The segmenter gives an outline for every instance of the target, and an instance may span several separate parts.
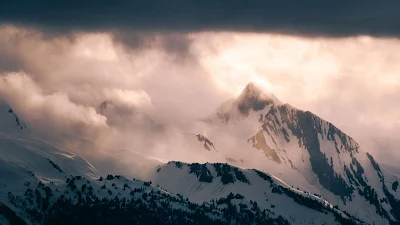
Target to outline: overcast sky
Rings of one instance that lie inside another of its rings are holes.
[[[41,1],[41,4],[20,0],[0,2],[0,73],[3,78],[0,82],[0,98],[4,99],[27,120],[34,121],[52,129],[87,127],[99,129],[107,126],[106,119],[95,111],[103,100],[112,100],[127,107],[139,108],[158,120],[173,123],[182,123],[207,116],[222,102],[239,94],[246,84],[251,81],[258,83],[273,93],[282,101],[304,110],[308,110],[331,122],[356,139],[366,150],[374,153],[378,158],[394,163],[400,158],[399,148],[400,118],[400,45],[399,2],[388,1],[379,4],[374,1],[337,1],[322,5],[320,1],[281,3],[269,1],[248,1],[245,5],[238,1],[188,1],[172,0],[167,4],[156,4],[152,1],[117,1],[112,3],[95,1],[97,5],[75,1]]]

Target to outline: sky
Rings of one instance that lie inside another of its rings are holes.
[[[337,1],[328,3],[317,1],[298,2],[290,1],[283,3],[271,1],[190,1],[172,0],[165,4],[157,4],[153,1],[95,1],[40,1],[40,4],[29,1],[18,0],[0,2],[0,96],[28,122],[43,129],[99,137],[108,126],[106,117],[96,112],[100,104],[107,99],[126,109],[144,112],[157,122],[184,126],[191,121],[208,116],[223,102],[238,95],[249,81],[257,83],[276,95],[281,101],[301,109],[310,111],[331,122],[357,140],[362,147],[384,162],[395,163],[400,157],[398,135],[400,131],[400,53],[400,27],[396,1]]]

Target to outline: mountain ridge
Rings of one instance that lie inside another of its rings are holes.
[[[320,189],[323,195],[331,200],[335,200],[336,196],[340,198],[341,207],[351,209],[351,205],[356,204],[353,200],[360,198],[365,200],[357,200],[357,207],[361,204],[363,209],[351,212],[358,215],[367,220],[372,213],[368,211],[371,204],[376,210],[375,218],[376,222],[383,223],[379,217],[383,218],[388,223],[395,220],[396,215],[392,213],[397,204],[386,204],[384,199],[388,198],[387,187],[381,183],[381,175],[376,173],[373,158],[370,154],[363,152],[358,143],[335,126],[310,112],[297,109],[287,104],[276,103],[270,100],[260,101],[252,96],[259,96],[260,91],[251,89],[253,84],[249,84],[237,99],[225,103],[208,119],[207,123],[213,125],[211,129],[227,131],[234,130],[247,131],[238,133],[237,140],[246,139],[250,147],[262,152],[271,162],[266,166],[261,165],[261,168],[270,169],[275,166],[277,171],[287,174],[286,178],[289,183],[296,183],[290,178],[290,174],[295,173],[305,177],[308,183]],[[238,103],[243,99],[248,100],[244,111]],[[220,145],[217,140],[215,145]],[[251,129],[247,129],[250,123]],[[371,167],[371,171],[366,170]]]

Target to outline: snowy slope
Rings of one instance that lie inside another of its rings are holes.
[[[295,189],[289,186],[278,179],[274,178],[267,174],[257,170],[245,170],[226,164],[189,164],[178,162],[170,162],[167,165],[160,167],[154,175],[153,182],[163,187],[170,192],[183,195],[193,201],[200,204],[205,201],[210,201],[222,198],[230,198],[226,196],[239,194],[243,198],[237,198],[234,202],[239,207],[244,206],[251,207],[252,202],[256,202],[259,208],[275,214],[280,215],[292,224],[338,224],[338,218],[345,218],[354,223],[360,222],[346,215],[346,213],[336,209],[329,203],[325,200],[310,193]]]
[[[381,167],[381,170],[384,176],[385,180],[385,185],[386,185],[388,190],[396,199],[400,199],[400,176],[398,172],[392,172],[397,170],[395,168],[387,167]]]
[[[286,220],[274,214],[255,208],[240,211],[234,208],[227,209],[214,202],[206,202],[200,205],[185,199],[180,195],[173,195],[158,187],[154,186],[149,182],[144,182],[136,180],[129,180],[124,177],[107,175],[107,177],[93,180],[78,176],[69,178],[63,183],[55,183],[46,184],[40,183],[36,186],[30,185],[23,195],[9,195],[9,203],[26,222],[33,224],[150,224],[230,224],[234,220],[233,224],[290,224]]]
[[[261,172],[254,170],[245,171],[228,165],[220,164],[186,164],[177,162],[160,165],[153,179],[158,183],[144,182],[136,179],[130,180],[122,176],[112,175],[96,178],[90,175],[86,174],[76,176],[64,174],[63,179],[55,173],[48,173],[45,177],[31,174],[23,169],[19,169],[8,164],[0,169],[4,172],[13,172],[13,176],[18,177],[18,180],[9,180],[13,185],[3,186],[2,191],[8,198],[2,200],[19,218],[30,224],[59,224],[68,221],[75,224],[84,224],[88,218],[91,224],[114,224],[120,222],[117,218],[129,218],[136,222],[142,219],[148,224],[169,224],[164,220],[178,221],[189,218],[194,219],[194,224],[205,220],[207,225],[218,220],[217,224],[241,224],[294,224],[338,224],[342,223],[355,224],[360,223],[339,210],[335,209],[323,199],[289,187],[284,183]],[[103,212],[107,219],[104,223],[97,221],[96,217],[85,217],[99,210],[104,210],[105,206],[107,211]],[[202,180],[202,168],[208,168],[212,180]],[[150,223],[151,219],[160,215],[157,223]],[[131,218],[133,211],[141,218]],[[170,215],[177,217],[171,220]],[[151,217],[145,217],[150,212]],[[162,215],[169,215],[163,219]],[[195,217],[196,213],[201,213]]]
[[[223,208],[215,208],[215,203],[208,203],[206,199],[200,204],[193,203],[178,196],[167,192],[163,188],[138,180],[130,180],[124,177],[108,175],[102,178],[91,165],[83,159],[71,153],[61,151],[43,143],[29,142],[23,139],[4,139],[0,141],[2,148],[0,174],[0,203],[4,203],[17,219],[23,220],[22,224],[61,224],[60,222],[67,224],[84,224],[85,219],[94,219],[94,216],[83,219],[92,212],[93,207],[100,209],[104,207],[114,211],[104,213],[104,217],[111,221],[102,223],[100,219],[96,222],[91,221],[90,224],[117,224],[119,218],[127,218],[133,221],[143,221],[147,224],[162,224],[165,220],[178,221],[189,219],[196,225],[198,221],[220,221],[216,224],[225,224],[227,218],[238,221],[247,220],[261,210],[256,209],[239,214],[235,213],[230,216],[223,214]],[[279,224],[287,224],[284,219],[273,213],[268,213],[259,220],[275,221]],[[10,217],[0,210],[2,224],[10,223]],[[132,212],[137,212],[140,218],[131,217]],[[120,206],[118,216],[115,210],[116,205]],[[154,215],[161,216],[153,223]],[[199,211],[200,215],[195,214]]]
[[[95,179],[100,176],[96,169],[84,159],[74,154],[60,150],[46,143],[35,140],[15,137],[10,135],[6,136],[0,135],[0,201],[6,201],[8,191],[15,193],[23,193],[25,189],[24,183],[29,182],[35,182],[39,181],[44,183],[55,182],[59,182],[64,180],[66,176],[75,175],[89,177]]]
[[[393,221],[399,221],[399,215],[395,213],[398,206],[387,201],[389,197],[387,190],[391,189],[386,180],[394,180],[393,176],[385,180],[384,175],[377,171],[377,167],[372,156],[362,151],[361,147],[355,141],[332,124],[307,111],[297,109],[287,104],[283,104],[270,93],[266,93],[254,84],[250,83],[238,98],[226,102],[204,121],[209,125],[207,132],[209,138],[213,140],[223,154],[230,158],[244,160],[242,164],[236,163],[236,165],[248,168],[256,168],[275,175],[289,184],[307,191],[321,195],[333,204],[364,221],[369,221],[379,224],[388,224]],[[393,197],[398,200],[398,194]]]

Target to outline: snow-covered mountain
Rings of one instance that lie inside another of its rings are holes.
[[[224,103],[215,113],[208,117],[205,121],[211,125],[207,131],[209,138],[214,140],[215,144],[219,149],[226,144],[223,139],[219,142],[218,137],[222,134],[228,134],[238,147],[224,151],[225,154],[235,156],[246,162],[243,166],[267,171],[277,176],[289,184],[307,191],[321,195],[333,204],[364,221],[379,224],[387,224],[400,220],[399,205],[399,192],[392,189],[392,184],[397,181],[398,177],[386,170],[382,171],[371,155],[363,151],[357,142],[330,123],[310,112],[297,109],[287,104],[283,104],[271,94],[265,92],[254,84],[250,83],[238,98]]]
[[[400,224],[400,177],[395,169],[379,165],[370,154],[364,152],[357,142],[330,123],[307,111],[303,111],[282,103],[273,95],[250,83],[240,96],[224,103],[211,115],[193,130],[182,132],[172,127],[158,124],[144,113],[126,110],[111,102],[105,100],[99,107],[99,113],[107,117],[108,125],[120,127],[128,131],[132,125],[158,134],[150,139],[154,143],[169,147],[161,155],[154,155],[155,151],[136,149],[112,149],[111,153],[99,161],[88,151],[79,155],[79,148],[71,152],[62,149],[51,140],[40,139],[18,118],[18,113],[6,107],[0,107],[0,224],[123,224],[127,223],[146,224]],[[134,172],[124,176],[116,175],[121,167],[109,166],[109,162],[120,162],[124,168],[131,163],[125,156],[135,158],[131,166]],[[95,148],[100,147],[88,140],[86,145]],[[163,134],[168,134],[168,138],[163,138]],[[102,149],[105,153],[110,149]]]

